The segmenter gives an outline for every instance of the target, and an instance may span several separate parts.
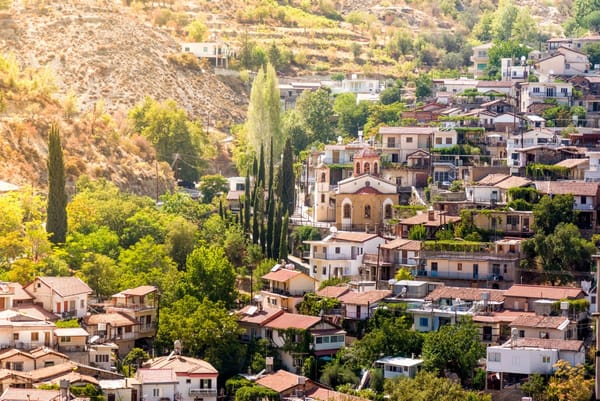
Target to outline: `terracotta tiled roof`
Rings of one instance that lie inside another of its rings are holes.
[[[484,87],[505,88],[511,88],[513,85],[513,83],[509,81],[484,81],[482,80],[477,83],[477,87],[479,88]]]
[[[91,288],[79,278],[74,276],[69,277],[38,277],[37,280],[39,280],[47,285],[51,288],[58,294],[63,297],[64,297],[82,294],[91,294],[92,292]],[[31,284],[26,287],[26,288],[31,286]]]
[[[152,359],[144,363],[144,367],[150,370],[154,370],[158,369],[162,370],[167,369],[172,370],[177,375],[184,375],[194,373],[218,374],[218,372],[209,362],[196,358],[189,357],[181,355],[174,355],[170,356],[164,356]]]
[[[72,371],[77,368],[77,364],[71,361],[66,362],[62,363],[52,366],[42,368],[31,371],[30,373],[34,382],[38,382],[50,380],[53,378],[68,372]]]
[[[359,158],[370,158],[374,157],[378,158],[380,156],[379,155],[374,149],[367,147],[364,148],[356,152],[354,156],[354,159]]]
[[[559,162],[554,165],[556,166],[569,168],[573,168],[589,162],[589,158],[581,158],[579,159],[566,159]]]
[[[384,249],[394,249],[412,251],[417,251],[421,250],[422,245],[421,241],[398,238],[380,246]]]
[[[378,130],[380,134],[397,134],[418,135],[429,135],[439,130],[432,127],[382,127]]]
[[[265,324],[264,326],[269,328],[276,329],[286,329],[291,328],[308,330],[309,329],[321,321],[321,317],[297,314],[289,313],[284,313],[271,321]]]
[[[498,312],[494,312],[487,314],[477,314],[473,316],[473,321],[477,323],[512,323],[514,320],[522,315],[535,315],[535,312],[526,312],[518,311],[505,310]]]
[[[98,387],[99,383],[98,380],[92,376],[79,373],[77,372],[71,371],[56,377],[44,383],[51,384],[59,384],[63,380],[68,380],[71,384],[75,383],[79,383],[83,382],[92,384]]]
[[[443,225],[460,221],[460,217],[442,214],[438,211],[434,211],[434,215],[433,220],[429,220],[428,213],[424,212],[408,218],[400,220],[400,224],[413,225],[417,225],[422,224],[429,227],[438,227]]]
[[[70,358],[66,355],[52,349],[44,347],[39,347],[30,351],[30,354],[36,359],[50,354],[63,358],[66,362]]]
[[[345,242],[354,242],[363,243],[367,241],[378,237],[378,234],[372,234],[357,232],[338,231],[334,234],[328,236],[321,241],[326,242],[334,242],[338,241]]]
[[[264,376],[256,380],[256,383],[264,387],[266,387],[278,392],[281,393],[293,388],[299,385],[299,376],[284,370],[278,370],[277,372],[270,374]]]
[[[583,341],[573,340],[547,339],[533,338],[529,338],[525,337],[515,339],[511,345],[515,347],[529,347],[547,349],[556,349],[564,351],[570,351],[577,352],[582,350],[584,344]]]
[[[33,356],[26,352],[17,349],[11,348],[10,349],[6,349],[1,351],[0,354],[0,360],[5,360],[3,359],[9,358],[13,356],[19,355],[23,357],[31,359],[35,359]]]
[[[144,286],[140,286],[135,288],[125,290],[121,292],[123,294],[127,296],[144,296],[153,292],[157,292],[157,288],[155,286],[145,285]]]
[[[238,321],[248,323],[256,324],[261,325],[267,322],[284,313],[283,309],[278,309],[266,307],[261,308],[249,305],[237,312]],[[256,308],[256,312],[249,314],[249,311],[253,310],[253,308]]]
[[[46,310],[42,307],[38,305],[32,304],[25,304],[16,306],[9,309],[21,314],[32,317],[39,320],[44,320],[53,321],[58,320],[58,317],[52,313]]]
[[[29,372],[17,371],[6,369],[0,369],[0,380],[9,377],[13,376],[14,377],[19,377],[27,381],[31,381],[31,376]]]
[[[568,318],[561,316],[554,316],[532,315],[522,315],[513,320],[510,326],[513,327],[523,327],[540,328],[557,329],[562,326],[565,326],[569,322]]]
[[[350,291],[349,287],[345,286],[328,286],[316,292],[317,295],[323,297],[334,298],[338,298],[343,295],[349,292]]]
[[[315,387],[314,389],[307,392],[307,394],[310,398],[322,401],[367,401],[367,399],[335,391],[320,387]]]
[[[140,368],[136,374],[136,378],[143,384],[175,383],[178,381],[173,370],[169,368],[163,369],[156,369]]]
[[[359,292],[353,291],[345,294],[338,299],[344,304],[361,305],[369,305],[374,304],[390,296],[392,292],[388,290],[373,290],[369,291]]]
[[[279,268],[278,270],[270,272],[261,277],[266,280],[270,280],[278,282],[286,282],[291,279],[303,274],[300,270],[292,270],[285,268]]]
[[[78,328],[56,328],[54,331],[54,335],[58,337],[63,337],[61,336],[70,337],[77,337],[88,336],[89,334],[86,330],[80,327],[76,327]]]
[[[484,177],[477,182],[478,185],[494,185],[510,177],[506,174],[488,174],[488,175]]]
[[[499,182],[495,185],[497,188],[504,189],[508,189],[516,187],[520,187],[528,185],[532,183],[532,181],[526,178],[522,177],[515,176],[511,176]]]
[[[130,317],[123,313],[108,313],[96,314],[88,316],[84,318],[87,325],[97,325],[100,323],[106,323],[116,327],[123,326],[135,325],[139,323],[134,319]]]
[[[599,183],[595,182],[571,181],[534,181],[537,190],[545,194],[551,193],[555,195],[560,194],[571,194],[581,196],[596,196],[598,192],[598,187]]]
[[[505,297],[516,297],[525,298],[546,299],[552,300],[571,299],[575,299],[579,298],[584,294],[581,288],[574,287],[554,286],[545,286],[531,285],[513,284],[505,293]]]
[[[4,391],[0,397],[0,400],[5,401],[49,401],[58,400],[61,398],[60,394],[60,390],[49,390],[26,388],[19,388],[9,387]]]
[[[9,283],[8,286],[14,289],[14,293],[12,297],[13,301],[22,301],[33,300],[34,298],[26,291],[24,289],[22,285],[18,283]]]
[[[489,301],[494,302],[504,302],[505,290],[488,289],[464,287],[441,286],[433,290],[426,298],[435,302],[441,299],[460,299],[466,301],[482,301],[482,293],[489,293],[490,297]]]

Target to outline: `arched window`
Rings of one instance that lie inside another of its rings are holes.
[[[365,164],[364,162],[364,173],[366,174],[370,174],[370,165],[367,161]]]
[[[371,218],[371,206],[369,205],[365,205],[364,210],[364,217],[367,218]]]
[[[390,204],[386,204],[385,206],[384,213],[385,219],[391,219],[393,215],[392,209],[392,205]]]
[[[347,204],[349,203],[343,205],[343,218],[351,218],[351,204]]]
[[[356,175],[360,175],[360,171],[361,171],[360,167],[360,163],[358,161],[356,164],[355,172],[356,170]]]
[[[326,180],[326,174],[327,173],[323,172],[321,174],[321,182],[325,182]]]
[[[373,174],[377,175],[378,173],[378,164],[376,161],[373,166]]]

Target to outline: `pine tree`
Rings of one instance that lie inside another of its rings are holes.
[[[286,212],[283,221],[281,231],[281,235],[279,247],[279,259],[287,259],[288,255],[288,230],[289,218],[289,214],[290,213]]]
[[[48,160],[47,164],[48,170],[48,197],[47,216],[46,231],[51,234],[50,239],[55,244],[65,242],[67,230],[67,214],[66,210],[67,202],[67,195],[65,189],[65,174],[60,134],[57,126],[52,123],[48,137]]]

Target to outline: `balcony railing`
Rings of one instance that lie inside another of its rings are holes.
[[[433,271],[412,269],[413,276],[418,277],[429,277],[443,279],[470,280],[493,281],[504,281],[504,277],[499,274],[473,273],[474,272]]]
[[[356,259],[356,257],[352,258],[351,258],[346,254],[338,253],[340,254],[333,254],[325,252],[315,252],[313,253],[313,257],[314,259],[335,260],[343,260]]]
[[[129,310],[139,311],[152,309],[156,309],[155,305],[149,304],[130,304],[116,303],[118,304],[111,305],[109,308]]]
[[[189,395],[192,396],[202,396],[200,395],[209,396],[217,396],[217,390],[215,389],[206,389],[194,388],[190,388],[189,391]]]

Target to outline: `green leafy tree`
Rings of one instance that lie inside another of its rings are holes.
[[[167,162],[173,166],[176,178],[181,180],[193,182],[197,181],[200,175],[200,171],[205,167],[207,157],[211,156],[214,151],[213,147],[209,144],[205,131],[199,122],[189,120],[187,113],[184,109],[178,107],[174,100],[170,100],[160,103],[147,96],[142,102],[137,105],[129,112],[129,116],[133,123],[134,130],[147,138],[155,147],[158,159]]]
[[[213,175],[206,175],[201,178],[200,183],[198,188],[202,195],[202,199],[203,203],[211,203],[214,197],[224,194],[228,193],[228,183],[226,178],[219,174]]]
[[[492,80],[500,77],[501,58],[512,58],[515,60],[519,60],[522,56],[527,57],[531,49],[527,46],[515,40],[503,40],[501,41],[495,41],[492,47],[488,51],[489,60],[487,70],[487,74]]]
[[[460,323],[451,325],[444,325],[436,332],[429,333],[426,337],[423,346],[423,350],[424,368],[430,371],[437,371],[441,374],[446,371],[457,373],[464,383],[473,377],[474,371],[479,359],[485,357],[485,349],[479,340],[480,335],[478,327],[476,327],[470,318],[464,318]]]
[[[48,196],[47,217],[46,230],[50,235],[50,240],[54,243],[64,243],[66,239],[67,229],[67,196],[65,188],[65,174],[60,134],[57,126],[54,123],[50,128],[48,136],[48,160],[47,164],[48,170]]]
[[[142,364],[150,359],[150,355],[145,351],[140,348],[136,347],[129,351],[128,353],[123,359],[121,363],[123,367],[127,367],[128,375],[132,376],[133,374]]]
[[[327,143],[334,139],[333,130],[333,108],[330,97],[330,92],[326,89],[320,88],[315,91],[304,91],[296,101],[296,108],[303,119],[303,123],[305,127],[311,142],[318,141],[323,143]]]
[[[165,227],[171,216],[166,215],[153,208],[143,208],[135,212],[131,217],[127,218],[121,239],[121,245],[126,248],[136,243],[142,238],[147,236],[152,237],[155,242],[160,243],[164,243],[165,233]]]
[[[98,298],[104,299],[117,292],[118,288],[116,277],[116,262],[108,256],[94,253],[88,255],[81,268],[80,276],[90,286]]]
[[[412,227],[409,231],[408,235],[408,239],[413,240],[422,240],[426,239],[426,229],[423,225],[419,224]]]
[[[586,378],[586,370],[583,365],[571,366],[567,361],[559,360],[554,366],[555,372],[548,382],[546,393],[548,400],[575,401],[585,401],[590,399],[594,390],[594,378]]]
[[[600,64],[600,43],[589,43],[584,46],[584,47],[583,51],[588,55],[590,63],[593,67],[593,65]]]
[[[437,377],[434,373],[424,371],[420,371],[414,379],[404,378],[400,378],[386,381],[384,387],[385,393],[389,395],[390,401],[411,401],[415,400],[424,401],[453,401],[457,400],[474,401],[491,401],[491,395],[487,394],[481,394],[463,389],[460,384],[452,382],[450,379]]]
[[[188,25],[184,29],[187,33],[190,40],[194,42],[203,42],[206,38],[208,32],[207,28],[203,21],[198,20],[194,20]]]
[[[350,93],[342,93],[336,96],[333,106],[333,110],[338,117],[338,128],[341,134],[346,136],[355,137],[358,131],[362,129],[366,122],[368,117],[368,102],[361,102],[357,105],[356,98],[356,94]]]
[[[418,76],[414,79],[415,87],[415,95],[417,99],[422,100],[430,96],[431,96],[433,90],[432,85],[432,78],[427,75],[422,74]]]
[[[113,259],[117,259],[121,249],[119,243],[119,238],[117,234],[105,226],[101,226],[95,231],[88,233],[75,232],[67,236],[65,248],[67,252],[67,260],[70,266],[76,270],[80,269],[86,258],[89,253],[101,254]]]
[[[195,249],[188,257],[186,265],[187,267],[185,274],[185,285],[188,293],[199,299],[206,297],[213,302],[221,301],[227,306],[232,306],[237,296],[235,288],[236,273],[234,267],[228,260],[222,247],[214,245],[210,246],[201,246]]]
[[[248,142],[250,146],[250,150],[257,154],[259,153],[261,146],[267,146],[265,153],[270,154],[270,146],[272,146],[274,155],[279,155],[283,147],[284,140],[281,128],[281,107],[277,76],[275,70],[271,64],[267,64],[266,67],[260,69],[254,79],[250,95],[250,100],[248,108],[246,127]]]
[[[285,112],[282,121],[282,130],[285,138],[291,138],[293,147],[296,151],[301,151],[307,148],[310,143],[309,137],[306,131],[306,128],[303,123],[303,120],[299,112],[295,109],[292,109]]]
[[[494,39],[499,42],[507,41],[512,39],[513,27],[517,19],[520,10],[513,4],[512,0],[500,0],[497,11],[495,11],[492,23],[492,31]]]
[[[533,210],[534,222],[536,230],[541,233],[546,235],[552,233],[560,223],[575,223],[576,213],[573,209],[574,201],[574,196],[569,194],[563,195],[558,194],[551,197],[547,195],[542,197],[538,203],[534,206]]]
[[[187,257],[194,249],[199,233],[196,225],[190,222],[181,216],[177,216],[170,221],[166,227],[165,242],[165,249],[169,255],[177,264],[180,270],[184,270]]]
[[[172,348],[173,342],[178,339],[181,341],[184,353],[197,356],[206,360],[210,363],[225,377],[230,377],[241,370],[245,355],[244,349],[239,341],[240,329],[237,323],[236,316],[230,313],[223,303],[215,303],[206,298],[199,300],[189,294],[161,309],[161,319],[156,338],[156,345],[158,349],[168,350]]]

